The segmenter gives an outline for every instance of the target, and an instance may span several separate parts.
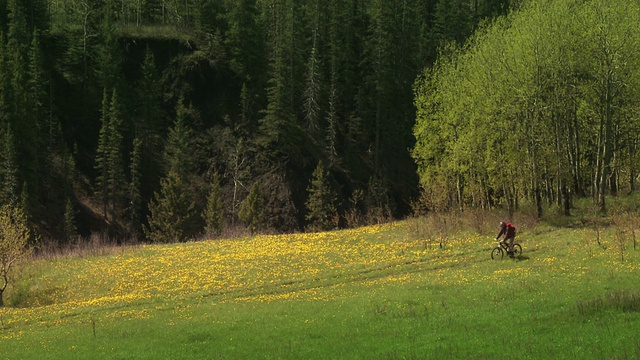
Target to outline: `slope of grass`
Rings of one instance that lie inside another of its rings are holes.
[[[157,359],[161,358],[194,359],[383,359],[464,358],[489,359],[606,358],[629,359],[640,357],[640,250],[634,250],[629,238],[621,242],[620,231],[602,229],[598,245],[594,228],[557,228],[542,225],[519,236],[525,252],[521,258],[491,262],[489,252],[494,243],[493,236],[459,234],[434,242],[415,231],[417,219],[405,222],[337,232],[271,236],[170,245],[130,247],[110,256],[41,259],[24,268],[20,282],[6,291],[13,306],[0,309],[0,358],[13,359]]]

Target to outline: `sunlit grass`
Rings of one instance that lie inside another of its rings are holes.
[[[490,261],[490,249],[495,245],[494,234],[449,233],[444,244],[413,231],[414,220],[344,231],[252,237],[157,246],[137,246],[106,256],[39,259],[23,270],[20,282],[8,291],[8,302],[17,306],[0,309],[0,346],[3,358],[46,357],[63,358],[425,358],[543,358],[640,356],[640,339],[631,335],[640,331],[640,314],[634,308],[640,286],[640,255],[628,245],[623,260],[613,228],[602,232],[599,245],[591,227],[558,229],[543,225],[518,237],[525,251],[517,260]],[[519,333],[518,348],[496,348],[487,344],[515,333]]]

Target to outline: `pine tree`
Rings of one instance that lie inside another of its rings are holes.
[[[145,230],[146,235],[151,241],[162,242],[184,241],[195,235],[194,223],[196,214],[194,213],[195,205],[190,188],[190,180],[192,168],[191,139],[192,129],[186,124],[186,110],[181,99],[177,107],[177,113],[174,125],[169,131],[164,157],[164,163],[168,174],[162,179],[160,193],[156,192],[149,206],[150,214],[148,218],[149,225]]]
[[[384,181],[377,176],[373,176],[369,179],[367,191],[365,198],[365,204],[370,223],[371,222],[379,223],[386,222],[391,216],[391,208],[388,188]]]
[[[21,86],[15,88],[19,91],[25,92],[25,96],[21,96],[19,102],[29,111],[22,111],[14,112],[14,120],[18,121],[15,126],[18,143],[18,155],[20,159],[20,176],[24,185],[21,192],[26,193],[29,204],[25,204],[29,209],[33,209],[39,200],[43,180],[47,179],[42,175],[51,173],[50,169],[51,163],[50,159],[51,153],[46,148],[47,133],[45,132],[47,121],[48,90],[49,82],[46,75],[43,55],[40,43],[40,35],[38,30],[34,28],[31,45],[28,49],[28,61],[25,67],[20,67],[20,72],[25,71],[24,77],[19,75],[20,81],[27,81]],[[27,215],[31,214],[31,210],[24,210]]]
[[[224,29],[221,1],[217,0],[199,0],[196,6],[195,13],[195,27],[197,31],[213,37],[219,38],[222,34]]]
[[[0,152],[0,205],[10,204],[15,206],[17,204],[18,196],[18,186],[19,182],[18,175],[18,168],[15,147],[14,137],[10,125],[7,123],[4,128],[0,128],[0,145],[2,149]]]
[[[462,45],[473,29],[471,8],[469,2],[465,0],[438,0],[435,7],[434,14],[434,23],[432,32],[435,43],[435,45],[440,47],[444,46],[446,42],[455,41],[458,45]]]
[[[321,125],[320,120],[322,118],[321,105],[321,94],[322,90],[321,79],[321,72],[320,61],[318,53],[318,48],[316,44],[317,40],[317,35],[314,35],[314,41],[309,58],[307,68],[307,81],[305,90],[303,95],[304,99],[304,115],[307,134],[316,140],[318,140]]]
[[[193,166],[193,159],[191,145],[191,139],[193,135],[193,130],[187,125],[187,109],[184,105],[184,101],[180,99],[177,106],[176,113],[176,119],[173,126],[169,131],[167,138],[167,143],[164,154],[164,164],[168,171],[172,171],[176,173],[181,177],[185,179],[192,170]]]
[[[7,7],[7,0],[0,0],[0,34],[2,33],[6,33],[7,29],[8,20]],[[0,43],[4,42],[2,40]],[[0,39],[2,38],[0,35]]]
[[[122,124],[122,110],[120,106],[120,102],[117,91],[114,89],[112,93],[111,102],[109,112],[109,123],[108,154],[108,165],[109,169],[108,174],[107,190],[110,195],[111,210],[113,214],[120,213],[123,209],[123,201],[125,196],[126,183],[124,169]]]
[[[218,236],[221,234],[224,227],[224,210],[221,195],[220,179],[218,173],[215,173],[212,179],[210,186],[209,194],[207,198],[207,205],[202,215],[206,223],[205,232],[206,236]]]
[[[18,56],[24,56],[27,47],[30,43],[29,38],[29,33],[26,15],[24,6],[20,0],[7,0],[8,18],[8,29],[7,38],[8,42],[16,42],[11,46],[15,50],[20,48],[22,53]]]
[[[148,203],[149,199],[153,194],[153,185],[164,173],[161,166],[163,147],[163,134],[168,127],[167,120],[163,107],[162,88],[154,54],[150,47],[146,47],[145,56],[141,66],[141,78],[136,87],[137,93],[137,109],[139,118],[134,125],[134,135],[142,140],[140,171],[140,190],[142,198],[142,204]]]
[[[165,0],[143,0],[142,9],[142,17],[143,21],[147,24],[157,24],[164,23],[166,17],[165,13],[166,13],[164,4]]]
[[[28,92],[26,87],[28,77],[27,73],[28,55],[28,44],[30,44],[29,36],[26,29],[26,22],[22,7],[17,0],[10,0],[8,5],[9,11],[9,19],[6,48],[8,54],[6,61],[8,74],[9,85],[11,89],[8,107],[10,120],[14,122],[14,129],[19,140],[22,132],[32,128],[26,121],[27,103]],[[17,152],[21,153],[19,147]]]
[[[240,98],[240,111],[238,123],[235,130],[243,136],[253,133],[258,124],[258,117],[265,101],[265,88],[267,87],[265,74],[267,70],[267,64],[266,41],[264,23],[260,21],[260,17],[256,4],[256,0],[238,0],[229,2],[226,14],[227,28],[225,36],[225,44],[229,50],[230,55],[229,64],[230,68],[242,83]]]
[[[19,199],[18,209],[24,214],[24,218],[26,225],[30,231],[29,244],[36,246],[38,238],[37,234],[34,230],[33,208],[32,204],[33,202],[31,198],[29,187],[27,181],[23,182],[23,183]]]
[[[150,146],[152,149],[156,144],[156,137],[165,129],[166,125],[163,120],[162,107],[162,96],[160,79],[154,55],[150,47],[146,47],[145,56],[141,66],[142,77],[137,87],[139,99],[139,108],[141,121],[136,122],[136,133],[145,138],[145,147]]]
[[[8,64],[8,57],[9,53],[7,51],[4,36],[4,32],[0,30],[0,131],[9,120],[8,116],[10,107],[11,100],[10,91],[11,91],[10,84],[10,78]]]
[[[67,243],[71,242],[78,236],[78,232],[76,223],[75,212],[71,199],[67,198],[64,215],[64,233]]]
[[[300,30],[298,24],[301,19],[297,18],[299,5],[295,0],[290,3],[286,2],[274,1],[269,11],[269,45],[271,49],[270,57],[269,82],[267,90],[267,106],[260,121],[260,135],[258,142],[269,156],[279,161],[286,159],[298,159],[303,143],[300,126],[297,120],[296,108],[299,97],[299,84],[303,81],[299,77],[302,72],[303,63],[298,42],[293,41]]]
[[[95,59],[96,47],[99,41],[100,27],[104,19],[101,17],[103,5],[102,1],[90,0],[79,0],[72,2],[67,2],[63,20],[60,26],[63,27],[67,40],[68,45],[63,58],[63,74],[68,81],[75,85],[81,85],[82,89],[82,101],[86,101],[85,97],[89,95],[90,86],[93,82],[95,73]],[[81,26],[78,32],[77,26]]]
[[[109,7],[105,7],[104,12],[104,16],[100,30],[101,42],[98,46],[97,51],[97,60],[96,73],[100,86],[110,89],[118,87],[122,74],[122,57],[115,29],[115,15]]]
[[[136,137],[133,142],[133,147],[130,164],[130,178],[128,200],[129,198],[129,210],[130,232],[133,237],[137,238],[140,232],[141,217],[142,213],[141,174],[142,150],[142,138]]]
[[[168,175],[161,180],[161,187],[160,192],[154,194],[154,198],[149,205],[150,215],[148,219],[148,227],[145,227],[145,233],[148,239],[153,242],[160,243],[182,242],[188,240],[193,234],[193,230],[191,227],[191,222],[194,215],[194,204],[189,193],[185,191],[183,179],[177,173],[170,171]]]
[[[49,5],[47,0],[19,0],[22,4],[24,10],[26,23],[27,27],[26,28],[30,31],[37,28],[43,31],[49,31],[51,21],[49,15]]]
[[[309,221],[311,229],[324,230],[329,230],[338,227],[339,217],[336,206],[337,196],[330,184],[327,178],[322,161],[320,161],[313,173],[311,181],[307,189],[309,196],[305,204],[308,210],[308,213],[305,218]]]
[[[248,196],[242,204],[238,215],[241,221],[243,221],[253,235],[264,227],[264,201],[261,188],[257,181],[252,186]]]
[[[336,86],[335,79],[332,75],[332,79],[329,92],[328,110],[326,116],[327,127],[325,133],[325,152],[329,162],[329,167],[337,167],[341,165],[340,157],[338,153],[339,144],[339,131],[340,119],[338,113],[338,102],[339,100],[336,91]]]
[[[30,115],[32,109],[29,99],[31,95],[28,85],[29,77],[29,45],[31,44],[30,33],[27,29],[27,24],[24,6],[19,0],[8,1],[9,19],[6,50],[11,54],[8,59],[8,67],[10,71],[10,93],[11,97],[9,106],[8,117],[15,135],[15,143],[16,155],[20,160],[18,168],[19,183],[26,181],[31,187],[36,188],[38,157],[37,151],[38,137],[37,126],[34,117]]]
[[[98,146],[96,150],[95,170],[97,171],[96,186],[96,194],[99,198],[103,208],[103,217],[107,218],[108,192],[107,188],[108,180],[108,154],[110,121],[109,110],[109,99],[107,91],[105,87],[103,92],[101,124],[102,124],[99,134],[98,141]]]
[[[113,91],[109,101],[106,89],[103,94],[102,113],[102,126],[99,134],[98,147],[96,153],[96,163],[95,167],[98,173],[96,180],[97,194],[101,200],[103,208],[103,215],[106,219],[109,214],[116,216],[122,209],[122,202],[124,198],[125,181],[124,174],[124,164],[122,155],[123,147],[122,125],[120,105],[116,90]]]
[[[240,94],[240,110],[239,121],[235,124],[233,129],[236,134],[237,135],[244,138],[248,138],[255,126],[256,115],[254,111],[255,106],[253,97],[246,83],[243,83]]]
[[[259,20],[258,10],[256,6],[256,0],[238,0],[229,2],[229,8],[227,12],[227,18],[228,28],[225,38],[231,54],[230,64],[231,68],[243,82],[247,83],[250,92],[256,92],[266,66],[265,60],[265,39],[263,35],[265,32]]]
[[[311,42],[306,67],[306,80],[303,95],[303,107],[304,125],[308,134],[318,143],[322,143],[324,139],[321,130],[323,127],[323,113],[327,112],[326,105],[327,94],[326,77],[327,70],[325,69],[327,48],[325,45],[327,34],[327,0],[315,0],[311,8],[311,25]]]
[[[30,110],[29,115],[31,118],[30,123],[35,124],[37,132],[35,142],[35,149],[40,160],[37,173],[48,173],[41,170],[48,166],[47,156],[42,156],[45,150],[47,136],[52,126],[50,123],[51,116],[47,116],[49,99],[49,86],[50,82],[46,73],[44,62],[44,56],[41,48],[39,31],[36,28],[33,33],[33,37],[29,57],[28,89],[29,97],[28,101]],[[39,185],[34,182],[33,186]],[[37,187],[34,191],[38,191]]]

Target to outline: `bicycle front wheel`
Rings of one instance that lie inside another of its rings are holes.
[[[503,258],[504,254],[503,250],[498,246],[493,249],[491,253],[491,258],[494,260],[499,260]]]

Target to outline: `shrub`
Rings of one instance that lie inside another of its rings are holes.
[[[3,294],[7,287],[11,270],[16,263],[28,257],[31,253],[32,249],[28,244],[30,236],[30,231],[27,225],[26,217],[23,211],[10,205],[5,205],[0,208],[0,282],[0,307],[4,306],[3,298]]]

